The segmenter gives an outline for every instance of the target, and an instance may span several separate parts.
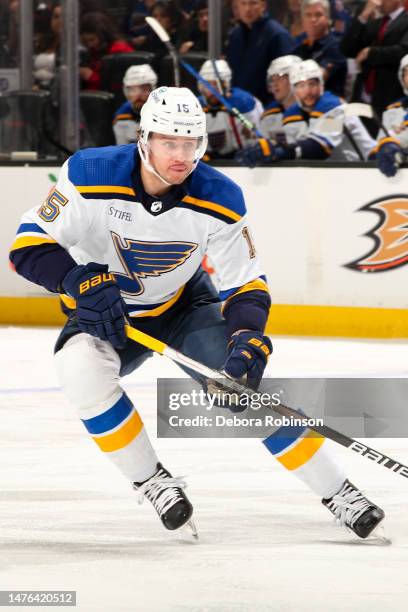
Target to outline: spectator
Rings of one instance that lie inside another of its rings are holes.
[[[178,10],[173,0],[168,1],[158,0],[152,6],[151,11],[151,15],[159,22],[169,35],[172,43],[178,49],[180,40],[180,32],[185,22],[184,14]],[[160,63],[164,56],[168,54],[167,48],[153,31],[149,27],[149,31],[145,35],[132,39],[132,41],[138,49],[154,53],[155,57],[154,66],[159,73]]]
[[[145,18],[151,11],[151,9],[156,0],[129,0],[127,4],[125,16],[122,23],[122,28],[126,35],[131,41],[134,46],[139,46],[139,43],[137,39],[140,36],[145,36],[150,33],[150,27],[145,23]]]
[[[341,48],[347,57],[355,58],[357,65],[363,70],[356,78],[353,91],[353,100],[370,102],[377,114],[381,115],[385,107],[401,96],[402,92],[400,84],[395,76],[401,59],[408,51],[408,14],[404,7],[404,0],[368,0],[359,17],[353,19],[341,42]],[[378,6],[380,6],[382,17],[378,16]]]
[[[261,161],[275,161],[293,159],[305,159],[318,160],[331,159],[337,161],[356,161],[366,159],[374,154],[375,142],[369,135],[359,118],[346,116],[343,102],[329,91],[324,92],[323,72],[320,66],[313,60],[307,60],[290,67],[290,82],[293,88],[297,102],[284,112],[284,127],[288,144],[275,144],[265,138],[252,147],[237,153],[236,158],[242,164],[252,167]]]
[[[292,55],[288,55],[275,59],[269,67],[267,73],[267,86],[268,92],[272,94],[274,98],[266,107],[261,117],[260,130],[265,137],[280,143],[286,143],[286,138],[283,126],[283,118],[285,110],[292,106],[296,102],[289,80],[290,67],[302,61],[299,57]]]
[[[198,86],[201,93],[199,99],[206,115],[208,138],[207,156],[211,158],[221,158],[225,159],[232,158],[235,152],[242,147],[254,142],[254,134],[233,117],[214,95],[199,82]],[[232,73],[228,64],[224,59],[215,60],[215,68],[212,60],[206,60],[200,70],[200,75],[205,79],[227,99],[233,107],[237,108],[259,130],[259,122],[263,109],[262,104],[252,94],[239,88],[231,88],[231,81]]]
[[[192,20],[188,22],[185,32],[181,35],[181,45],[179,51],[181,54],[191,51],[201,51],[206,52],[208,48],[208,0],[201,0],[197,6],[196,16]]]
[[[226,56],[233,73],[232,84],[250,92],[262,101],[266,101],[268,96],[266,88],[266,73],[271,61],[280,56],[291,53],[293,48],[293,41],[287,30],[277,22],[269,17],[265,12],[265,0],[237,0],[237,9],[239,17],[239,23],[232,29],[226,50]]]
[[[143,64],[129,67],[124,76],[123,83],[123,90],[127,101],[119,107],[114,116],[113,125],[113,129],[117,145],[128,144],[137,141],[137,133],[140,122],[140,111],[143,105],[146,101],[151,91],[157,87],[157,76],[149,64]]]
[[[331,15],[332,21],[332,31],[340,37],[342,36],[351,22],[351,15],[349,11],[345,6],[344,0],[330,0]]]
[[[288,30],[292,37],[295,39],[303,33],[303,28],[301,10],[301,0],[287,0],[287,11],[286,16],[282,23]]]
[[[344,88],[347,75],[347,60],[340,50],[339,45],[339,37],[330,31],[330,7],[329,0],[302,0],[301,7],[304,32],[299,38],[299,43],[295,48],[293,52],[304,60],[313,59],[321,66],[323,70],[326,88],[336,94],[342,96],[344,93]]]
[[[19,12],[20,0],[0,0],[0,67],[8,68],[17,66],[18,48],[18,34]]]
[[[81,18],[80,29],[81,40],[88,53],[86,64],[80,67],[80,76],[86,89],[96,90],[100,89],[100,79],[101,61],[103,56],[120,53],[132,52],[134,49],[125,41],[120,39],[112,22],[104,13],[96,12],[86,14]]]
[[[57,58],[60,48],[62,24],[62,10],[60,2],[55,2],[50,13],[47,9],[42,9],[39,15],[37,12],[37,30],[35,34],[33,71],[34,81],[34,88],[49,89],[56,75],[57,63]]]

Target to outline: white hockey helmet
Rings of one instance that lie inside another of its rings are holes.
[[[273,76],[278,75],[278,76],[289,75],[290,70],[292,66],[301,62],[302,62],[301,58],[297,56],[293,55],[286,55],[277,58],[271,62],[268,68],[267,73],[267,83]]]
[[[178,136],[197,139],[197,144],[194,155],[192,172],[205,153],[207,146],[207,134],[205,114],[199,101],[192,91],[187,88],[181,88],[163,86],[152,91],[140,112],[140,126],[139,149],[141,158],[146,167],[163,181],[168,184],[154,169],[149,162],[149,137],[153,133],[171,136]]]
[[[406,56],[403,56],[400,62],[398,73],[398,77],[405,95],[408,95],[408,87],[405,85],[404,80],[404,72],[405,70],[408,66],[408,54],[404,55]]]
[[[320,66],[314,60],[310,59],[301,62],[293,64],[290,69],[289,76],[289,80],[292,87],[301,81],[306,81],[310,79],[318,79],[323,87],[324,85],[323,72]]]
[[[149,84],[154,89],[157,85],[158,78],[156,74],[149,64],[141,64],[139,65],[133,65],[128,68],[124,76],[123,80],[123,84],[124,88],[134,86],[139,86]]]
[[[200,76],[208,81],[216,81],[221,80],[225,84],[225,88],[228,90],[230,89],[232,76],[232,72],[230,67],[226,60],[222,59],[218,59],[216,60],[206,60],[201,67],[199,72]],[[199,84],[200,90],[204,87],[200,82]]]

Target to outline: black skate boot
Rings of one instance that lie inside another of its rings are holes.
[[[371,533],[383,519],[385,515],[383,510],[365,497],[350,481],[346,479],[338,493],[329,499],[322,499],[322,502],[334,515],[339,524],[348,528],[361,538],[367,538]]]
[[[178,529],[187,523],[193,532],[194,537],[197,537],[195,526],[191,519],[193,512],[193,507],[182,490],[187,486],[184,480],[174,477],[163,467],[161,463],[157,463],[157,472],[149,479],[141,483],[133,483],[133,486],[139,493],[138,503],[142,503],[146,497],[152,504],[159,516],[165,528],[169,530],[174,530]]]

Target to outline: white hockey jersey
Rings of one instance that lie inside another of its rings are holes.
[[[387,107],[383,113],[382,118],[382,123],[390,136],[397,139],[403,148],[408,148],[408,97],[406,96]],[[380,130],[377,139],[380,140],[387,137],[387,135],[382,128]]]
[[[115,141],[117,145],[135,143],[137,139],[137,134],[140,123],[140,113],[136,113],[129,102],[125,102],[115,113],[113,121],[113,129],[115,137]]]
[[[345,106],[341,99],[329,92],[325,92],[319,99],[311,112],[305,112],[297,103],[285,111],[283,122],[288,144],[292,144],[301,139],[310,138],[316,141],[328,154],[328,159],[335,161],[360,161],[359,156],[342,126],[346,127],[365,159],[372,153],[376,145],[376,141],[371,137],[359,118],[345,116]]]
[[[154,198],[145,194],[140,177],[140,161],[137,145],[129,145],[82,150],[73,155],[62,167],[58,182],[40,209],[34,208],[24,214],[12,250],[39,248],[43,245],[57,244],[63,247],[79,265],[91,262],[107,264],[117,280],[131,316],[151,316],[162,313],[175,303],[182,293],[185,285],[201,265],[204,255],[208,253],[217,271],[221,300],[243,291],[259,290],[268,291],[264,276],[250,236],[246,209],[242,191],[235,183],[216,170],[200,162],[195,170],[175,194]],[[72,299],[65,296],[64,301],[68,307],[76,307]]]

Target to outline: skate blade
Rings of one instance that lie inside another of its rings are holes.
[[[381,522],[370,534],[366,539],[366,541],[370,541],[374,543],[380,544],[384,546],[392,545],[392,540],[387,535],[383,524]]]
[[[197,541],[199,538],[198,532],[195,524],[193,520],[191,519],[186,523],[185,528],[192,537]]]

